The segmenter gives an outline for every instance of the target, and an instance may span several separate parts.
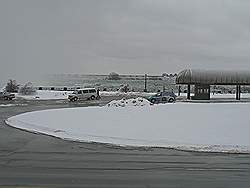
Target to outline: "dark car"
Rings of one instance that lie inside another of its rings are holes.
[[[2,91],[0,93],[0,99],[5,100],[13,100],[11,99],[15,98],[15,95],[8,92]]]
[[[158,93],[149,97],[148,99],[151,103],[155,104],[162,103],[171,103],[176,101],[176,95],[172,92],[161,92],[159,93]]]

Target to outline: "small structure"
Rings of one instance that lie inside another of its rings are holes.
[[[186,84],[187,86],[187,99],[190,99],[190,85],[194,85],[195,89],[193,90],[195,91],[194,95],[191,99],[204,100],[209,100],[210,98],[210,86],[213,85],[235,85],[236,87],[236,100],[240,100],[241,86],[242,85],[250,85],[250,71],[231,71],[205,70],[201,70],[185,69],[178,74],[176,78],[176,84]]]

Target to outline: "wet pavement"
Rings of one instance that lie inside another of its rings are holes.
[[[94,105],[103,105],[114,98],[108,97],[98,101],[91,101],[76,103],[69,103],[63,100],[43,101],[30,101],[20,100],[9,102],[0,102],[0,182],[0,187],[110,187],[179,187],[237,187],[246,188],[250,187],[250,155],[242,154],[204,153],[179,151],[171,149],[157,148],[141,148],[117,147],[105,144],[71,142],[40,134],[31,133],[10,127],[5,124],[4,120],[11,116],[30,111],[56,108],[85,106]],[[5,105],[10,103],[13,105],[11,106]]]

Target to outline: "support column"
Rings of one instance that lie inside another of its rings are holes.
[[[210,84],[208,90],[208,96],[210,101],[211,96],[210,98],[210,95],[211,90],[210,86],[211,88]]]
[[[187,90],[187,99],[190,99],[190,85],[188,85]]]
[[[236,85],[236,100],[238,100],[238,85]]]
[[[180,96],[181,90],[181,86],[179,84],[178,89],[178,96]]]
[[[145,80],[144,92],[147,92],[147,74],[145,74],[145,75],[144,82]]]
[[[242,99],[241,98],[241,85],[239,85],[238,88],[238,100]]]
[[[241,86],[240,85],[236,85],[236,100],[240,100],[241,98]]]

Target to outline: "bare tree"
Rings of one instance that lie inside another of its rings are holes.
[[[16,81],[17,80],[14,80],[10,79],[7,84],[5,88],[6,91],[9,92],[16,92],[17,94],[19,87],[19,86]]]
[[[129,90],[129,85],[127,84],[123,85],[119,88],[120,93],[121,92],[125,92],[126,94]]]
[[[36,93],[36,89],[34,88],[32,83],[30,82],[27,83],[23,86],[20,88],[19,93],[21,93],[23,95],[31,95],[35,93]]]

